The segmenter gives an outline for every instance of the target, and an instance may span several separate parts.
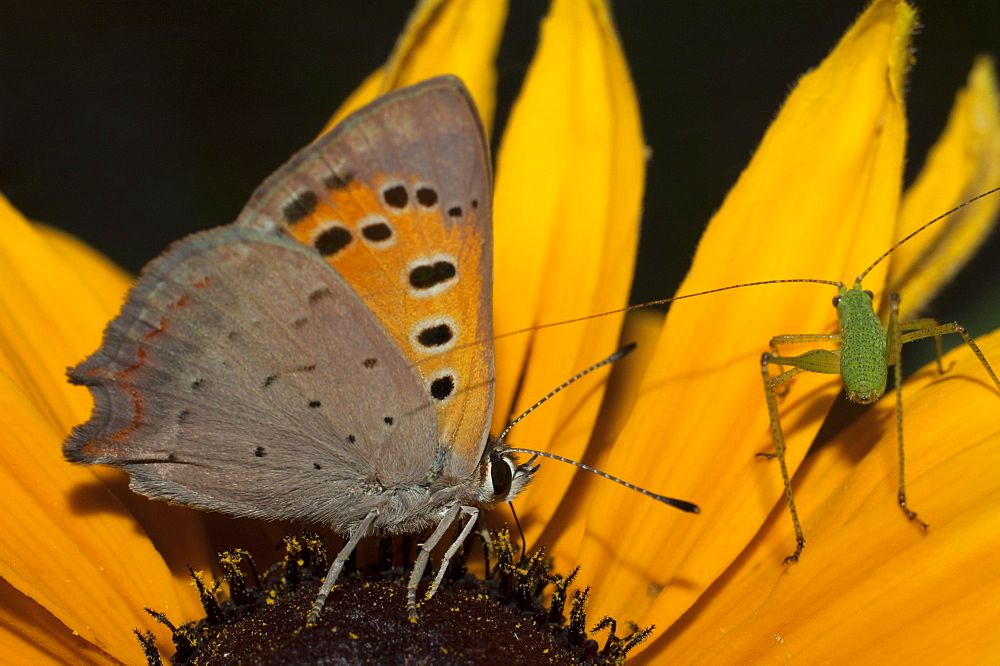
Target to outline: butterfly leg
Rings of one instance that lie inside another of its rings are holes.
[[[357,546],[361,539],[368,533],[368,529],[378,514],[373,510],[359,523],[352,533],[349,539],[335,558],[331,566],[307,618],[307,626],[315,625],[321,613],[326,600],[347,559]]]
[[[476,522],[476,526],[475,530],[482,540],[483,544],[485,560],[485,569],[486,577],[490,576],[491,569],[490,565],[494,558],[494,547],[490,532],[482,513],[481,512]]]
[[[459,535],[445,553],[442,559],[439,570],[433,583],[426,594],[425,598],[429,600],[434,596],[443,578],[449,562],[475,527],[479,513],[478,508],[465,506],[461,506],[460,511],[470,517]]]
[[[421,546],[420,552],[414,565],[407,587],[407,608],[408,616],[411,622],[416,622],[418,618],[416,607],[416,593],[419,582],[428,565],[431,551],[439,543],[447,529],[452,524],[462,508],[458,503],[447,509],[439,522],[438,526]]]

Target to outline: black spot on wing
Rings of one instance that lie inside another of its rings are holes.
[[[436,379],[431,383],[430,392],[433,397],[438,400],[443,400],[452,394],[455,386],[454,379],[449,374]]]
[[[428,289],[437,285],[445,282],[454,278],[457,272],[454,264],[447,261],[438,261],[433,264],[424,264],[416,267],[411,270],[409,277],[410,284],[415,288],[420,289]]]
[[[417,188],[416,195],[417,202],[424,207],[432,207],[438,202],[438,195],[435,189],[427,187]]]
[[[294,198],[283,207],[282,213],[288,223],[294,225],[310,215],[314,212],[318,202],[316,194],[310,190],[304,190],[296,195]]]
[[[332,190],[344,188],[350,185],[354,178],[354,173],[346,172],[343,174],[332,173],[323,179],[323,185]]]
[[[332,291],[327,287],[321,287],[310,293],[308,299],[310,304],[314,304],[324,298],[332,297]]]
[[[361,231],[363,236],[369,241],[379,243],[387,241],[392,238],[392,228],[384,221],[370,223],[364,226]]]
[[[425,347],[434,347],[444,345],[453,339],[453,332],[451,328],[448,324],[440,324],[425,328],[418,334],[417,339],[420,344]]]
[[[407,206],[409,199],[406,188],[402,185],[397,185],[386,188],[383,192],[383,201],[392,208],[401,209]]]
[[[326,257],[334,255],[349,245],[352,239],[350,231],[340,226],[334,226],[325,230],[316,236],[313,242],[314,246],[321,255]]]

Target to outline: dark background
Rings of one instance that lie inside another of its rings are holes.
[[[255,186],[314,136],[350,90],[387,58],[413,2],[208,2],[190,1],[153,3],[21,3],[0,9],[0,189],[26,216],[72,231],[133,272],[183,234],[232,221]],[[615,3],[616,20],[638,88],[647,141],[655,154],[648,172],[645,218],[656,223],[644,232],[634,301],[671,295],[687,268],[701,230],[737,178],[793,82],[826,55],[864,6],[863,0],[819,2],[642,2],[632,0]],[[911,180],[940,129],[977,52],[995,52],[1000,41],[1000,4],[993,0],[954,2],[924,0],[918,4],[925,29],[916,37],[917,64],[910,77],[908,102],[911,133],[907,173]],[[946,294],[939,298],[933,315],[964,322],[978,335],[1000,326],[1000,287],[994,267],[1000,257],[999,235]],[[545,3],[540,0],[513,0],[511,31],[500,65],[502,91],[512,96],[528,63]]]

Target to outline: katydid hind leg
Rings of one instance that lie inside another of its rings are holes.
[[[902,364],[903,325],[898,321],[898,315],[900,299],[898,294],[891,294],[890,299],[890,306],[889,319],[886,331],[887,339],[887,346],[890,356],[887,360],[894,368],[894,377],[896,400],[896,414],[898,461],[898,490],[897,499],[900,507],[908,519],[920,525],[924,530],[928,529],[928,524],[918,518],[917,513],[908,507],[905,486],[904,416],[903,411],[902,381],[903,377]],[[939,344],[939,336],[935,336]],[[939,355],[939,368],[941,367]],[[910,326],[909,321],[905,326]]]
[[[927,317],[901,322],[899,324],[900,330],[903,332],[915,331],[940,327],[940,323],[935,319]],[[935,353],[939,374],[944,374],[943,357],[943,350],[942,346],[941,335],[934,335]]]
[[[956,322],[952,322],[930,328],[912,331],[902,334],[901,339],[902,344],[930,337],[937,337],[951,333],[958,333],[976,356],[1000,393],[1000,380],[992,367],[979,347],[972,338],[965,327]]]
[[[795,373],[778,381],[785,375],[785,359],[780,352],[779,347],[787,345],[803,344],[813,342],[820,342],[841,343],[841,335],[837,334],[789,334],[774,336],[769,343],[771,354],[770,363],[778,365],[779,373],[772,382],[772,386],[775,390],[776,395],[781,398],[788,394],[789,388],[784,385]],[[797,367],[795,363],[791,363],[792,367]]]
[[[958,333],[976,356],[992,380],[998,391],[1000,391],[1000,381],[983,353],[964,327],[956,322],[940,325],[935,319],[925,318],[898,324],[896,328],[898,339],[897,356],[895,360],[895,376],[897,399],[897,423],[899,447],[899,478],[898,501],[906,516],[927,530],[928,525],[917,517],[917,514],[908,507],[905,489],[905,463],[903,445],[903,424],[901,350],[904,343],[934,337],[938,367],[940,372],[944,372],[942,361],[941,336],[951,333]],[[889,321],[898,316],[898,297],[894,297]]]

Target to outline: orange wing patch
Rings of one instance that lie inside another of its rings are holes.
[[[479,304],[488,296],[480,279],[484,249],[489,247],[478,231],[485,227],[474,223],[481,202],[473,201],[444,210],[434,187],[396,175],[376,174],[370,184],[344,177],[342,186],[329,189],[325,196],[313,198],[311,189],[299,194],[283,207],[287,231],[301,242],[316,248],[366,303],[421,375],[438,413],[441,442],[479,447],[479,433],[473,434],[474,443],[458,436],[464,411],[470,409],[485,410],[483,387],[493,382],[492,365],[476,358],[490,342],[489,323],[481,321]]]
[[[491,177],[486,137],[471,97],[456,79],[443,77],[414,87],[406,94],[382,97],[356,113],[295,156],[259,188],[235,224],[272,232],[277,227],[320,252],[371,310],[423,380],[430,403],[435,405],[438,423],[437,441],[444,456],[447,473],[465,476],[478,472],[493,409],[494,375],[492,331],[492,254]]]

